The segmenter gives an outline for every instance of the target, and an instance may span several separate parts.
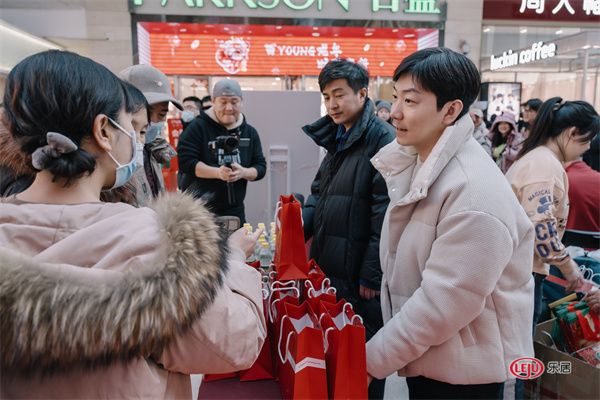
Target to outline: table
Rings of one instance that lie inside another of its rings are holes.
[[[282,399],[278,382],[271,380],[252,381],[246,382],[240,382],[238,378],[232,378],[224,380],[208,382],[203,382],[200,386],[198,400],[215,399],[275,399],[279,400]]]

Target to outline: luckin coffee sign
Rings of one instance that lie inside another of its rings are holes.
[[[530,48],[515,52],[512,50],[505,51],[500,56],[491,55],[490,60],[490,70],[492,71],[500,69],[529,63],[554,57],[556,56],[557,47],[555,43],[544,44],[543,42],[536,42]]]

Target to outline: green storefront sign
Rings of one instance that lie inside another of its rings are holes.
[[[309,9],[315,9],[322,12],[324,6],[325,0],[132,0],[134,6],[139,7],[150,2],[160,2],[161,7],[167,7],[171,4],[176,3],[182,3],[189,8],[203,8],[207,3],[219,9],[231,9],[243,7],[254,10],[258,9],[271,10],[280,7],[287,8],[294,11],[301,11]],[[404,0],[405,6],[402,12],[413,14],[439,14],[440,10],[437,5],[437,0]],[[371,4],[371,11],[376,12],[384,10],[396,13],[402,9],[401,4],[402,0],[368,0]],[[353,0],[327,0],[328,7],[335,3],[339,9],[349,12],[352,5]]]

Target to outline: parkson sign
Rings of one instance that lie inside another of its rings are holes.
[[[134,7],[142,7],[144,3],[159,2],[161,7],[167,7],[171,4],[182,3],[189,8],[203,8],[209,4],[220,9],[231,9],[243,7],[254,10],[260,9],[267,10],[272,10],[278,8],[286,8],[296,11],[301,11],[309,9],[315,9],[322,12],[324,6],[325,0],[132,0]],[[371,11],[376,12],[383,10],[390,11],[395,13],[401,10],[402,2],[406,3],[402,12],[412,14],[440,14],[440,10],[437,6],[437,0],[370,0],[371,4]],[[340,10],[349,12],[353,0],[327,0],[327,7],[331,4],[336,3]]]

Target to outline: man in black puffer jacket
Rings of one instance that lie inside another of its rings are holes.
[[[311,192],[303,211],[306,239],[313,238],[310,254],[330,279],[337,292],[339,298],[344,298],[353,305],[355,311],[363,317],[368,341],[383,325],[379,295],[382,275],[379,256],[379,243],[382,224],[389,200],[384,180],[371,164],[370,159],[384,146],[395,138],[393,126],[377,118],[372,101],[368,97],[368,72],[358,64],[345,60],[336,60],[328,63],[319,74],[319,83],[328,114],[312,124],[303,127],[304,132],[320,146],[326,149],[327,153],[311,186]],[[369,388],[369,398],[382,398],[384,381],[374,381]]]

